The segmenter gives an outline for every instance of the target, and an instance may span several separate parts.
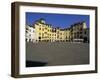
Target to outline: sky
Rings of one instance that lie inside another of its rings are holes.
[[[71,26],[73,24],[79,22],[85,21],[88,28],[91,26],[89,26],[90,22],[89,24],[90,20],[90,16],[88,15],[83,15],[69,14],[57,14],[53,13],[55,14],[51,13],[38,13],[30,12],[26,12],[26,23],[27,25],[31,25],[35,23],[35,21],[40,19],[41,18],[45,19],[45,20],[47,24],[51,24],[52,26],[52,27],[56,28],[57,27],[63,28],[67,28]]]

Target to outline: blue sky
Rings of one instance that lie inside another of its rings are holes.
[[[83,15],[69,14],[58,14],[44,13],[40,13],[26,12],[26,24],[30,25],[34,24],[35,21],[41,19],[39,18],[44,18],[45,19],[47,24],[50,24],[54,27],[67,28],[71,26],[69,25],[71,25],[78,22],[85,21],[87,26],[88,27],[89,27],[89,23],[90,17],[89,15]]]

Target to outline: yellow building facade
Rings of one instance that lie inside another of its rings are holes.
[[[47,41],[47,42],[52,40],[52,29],[51,25],[45,23],[45,21],[41,20],[37,21],[34,25],[34,26],[36,30],[37,38],[37,42],[40,41]]]
[[[85,27],[87,27],[85,22],[79,23],[72,25],[71,26],[71,27],[63,29],[59,28],[60,27],[54,28],[53,29],[52,25],[46,23],[44,19],[39,19],[41,20],[36,21],[34,25],[33,26],[35,29],[37,37],[36,36],[36,41],[39,42],[44,42],[42,41],[47,42],[66,42],[73,41],[75,39],[83,39],[84,35],[83,37],[83,30],[87,28]]]

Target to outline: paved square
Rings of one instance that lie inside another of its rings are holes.
[[[63,65],[74,65],[85,64],[89,64],[89,43],[78,43],[62,42],[45,42],[33,43],[29,42],[27,43],[26,44],[26,56],[27,64],[26,62],[27,67],[42,66],[48,66]]]

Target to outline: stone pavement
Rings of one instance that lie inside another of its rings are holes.
[[[54,43],[46,42],[41,42],[39,43],[26,43],[26,59],[27,61],[31,61],[32,62],[32,61],[37,63],[35,66],[34,62],[32,66],[32,64],[31,65],[27,63],[27,67],[32,67],[36,66],[37,65],[38,67],[38,63],[40,64],[45,63],[45,64],[41,66],[48,66],[63,65],[70,65],[89,64],[89,43],[76,43],[60,42],[52,42]]]

